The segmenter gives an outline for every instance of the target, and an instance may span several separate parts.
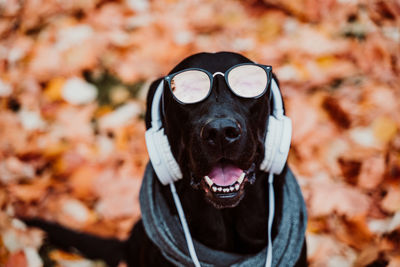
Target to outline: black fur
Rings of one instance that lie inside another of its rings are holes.
[[[211,248],[226,251],[245,254],[253,254],[267,246],[267,233],[268,197],[267,174],[258,170],[264,151],[263,141],[265,135],[268,117],[271,111],[270,91],[258,99],[247,99],[239,98],[230,91],[222,76],[217,75],[211,93],[207,99],[200,103],[188,105],[180,105],[173,98],[169,89],[165,87],[163,98],[163,123],[174,155],[181,168],[184,178],[176,183],[176,188],[181,199],[192,237]],[[104,239],[72,231],[50,223],[27,220],[30,225],[41,227],[49,233],[49,241],[64,247],[74,246],[87,257],[104,259],[110,266],[115,266],[119,260],[126,260],[129,266],[172,266],[169,262],[162,257],[161,253],[146,235],[141,220],[135,225],[128,240],[123,242],[111,239]],[[209,173],[212,166],[221,161],[227,161],[251,172],[248,181],[236,199],[226,201],[215,197],[203,188],[201,178]],[[248,59],[235,53],[222,52],[220,53],[203,53],[194,55],[184,60],[173,69],[171,73],[191,67],[203,68],[211,72],[224,72],[232,66],[241,63],[252,62]],[[239,139],[231,144],[211,145],[203,140],[199,134],[208,120],[228,118],[239,123],[242,131]],[[283,172],[275,179],[276,211],[272,235],[275,236],[282,212],[282,181],[288,167],[286,166]],[[161,80],[157,80],[152,84],[148,95],[146,119],[146,127],[150,127],[151,103],[155,90]],[[177,213],[168,187],[164,186],[162,192],[172,212]],[[298,245],[304,248],[296,266],[307,266],[305,242]]]

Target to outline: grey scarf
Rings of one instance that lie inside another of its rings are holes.
[[[155,182],[156,176],[150,164],[148,164],[145,173],[140,192],[140,202],[143,224],[147,234],[154,244],[156,244],[166,259],[177,266],[193,266],[192,260],[189,254],[186,242],[180,221],[178,215],[174,215],[170,213],[166,203],[160,191],[162,184]],[[306,210],[300,189],[291,171],[288,169],[285,179],[283,189],[283,211],[277,234],[273,241],[273,251],[272,266],[294,266],[300,255],[305,235],[306,221]],[[202,267],[221,266],[238,266],[249,267],[264,266],[267,252],[267,247],[256,254],[250,255],[242,255],[220,251],[209,248],[193,239],[196,252]]]

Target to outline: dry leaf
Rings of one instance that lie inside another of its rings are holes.
[[[396,134],[398,129],[398,127],[395,121],[390,118],[386,117],[380,117],[376,119],[375,119],[372,126],[374,133],[378,140],[379,140],[386,143],[392,140]]]
[[[58,78],[54,78],[49,81],[44,91],[44,93],[49,99],[53,101],[60,100],[62,99],[62,89],[64,85],[65,81],[65,79],[60,77],[56,77]]]
[[[28,263],[25,255],[23,251],[19,251],[15,253],[14,253],[9,256],[8,260],[5,265],[5,267],[28,267]]]
[[[343,184],[330,182],[316,182],[310,185],[310,199],[308,200],[309,208],[308,210],[311,216],[325,216],[331,213],[336,212],[340,214],[348,216],[349,218],[366,215],[370,206],[370,199],[357,189]]]
[[[360,172],[358,179],[358,186],[361,188],[369,189],[373,189],[377,187],[383,181],[384,177],[385,169],[386,165],[385,163],[385,159],[383,155],[380,155],[371,157],[368,158],[363,160]]]
[[[72,104],[86,104],[92,102],[96,99],[97,95],[97,89],[94,85],[90,84],[79,78],[75,77],[67,80],[63,86],[61,92],[63,99]]]
[[[45,197],[48,189],[51,184],[51,181],[47,178],[43,178],[41,179],[36,179],[36,183],[26,184],[18,184],[12,185],[9,187],[10,195],[16,197],[16,198],[25,202],[38,201]]]
[[[116,110],[101,117],[99,121],[100,128],[103,130],[113,129],[121,127],[126,126],[143,111],[141,107],[138,103],[134,102],[130,102],[126,104],[116,109]]]
[[[381,203],[381,206],[385,211],[390,212],[396,212],[400,210],[400,186],[396,185],[392,185],[394,186],[389,186],[386,196],[384,198]]]
[[[54,207],[53,214],[55,214],[59,222],[64,224],[69,227],[76,229],[93,223],[97,220],[95,213],[79,200],[68,197],[64,197],[59,199]]]
[[[101,176],[97,178],[93,188],[99,197],[99,200],[96,206],[96,210],[104,217],[108,219],[113,219],[138,214],[139,210],[138,200],[139,190],[141,184],[141,180],[134,177],[130,171],[125,175],[121,173],[120,175],[110,170],[102,172]]]
[[[314,267],[325,266],[329,266],[333,267],[338,266],[352,266],[356,259],[356,254],[354,250],[342,244],[330,236],[328,235],[324,235],[308,234],[306,237],[307,243],[308,257],[311,262],[310,266],[316,266]]]
[[[98,176],[101,172],[101,167],[94,165],[84,165],[72,173],[68,180],[68,182],[72,190],[73,195],[79,198],[88,198],[92,196],[93,192],[93,184]]]

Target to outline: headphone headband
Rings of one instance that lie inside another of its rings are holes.
[[[153,100],[151,110],[151,122],[152,128],[157,129],[157,130],[161,128],[162,124],[161,119],[161,109],[160,104],[163,91],[164,84],[164,80],[162,80],[158,86],[153,97]]]
[[[271,83],[271,87],[273,98],[273,115],[277,118],[281,117],[284,115],[283,110],[283,106],[282,97],[278,86],[276,80],[272,78]]]

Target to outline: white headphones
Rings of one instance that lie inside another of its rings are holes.
[[[172,153],[167,137],[164,133],[164,129],[162,126],[160,107],[161,99],[165,81],[161,81],[154,95],[151,110],[151,128],[146,131],[145,135],[146,143],[150,159],[158,178],[163,185],[172,183],[182,178],[182,173]],[[280,91],[275,79],[271,80],[271,87],[274,105],[273,114],[269,116],[269,120],[265,142],[265,153],[264,158],[259,168],[266,172],[271,172],[275,174],[280,174],[286,162],[290,146],[292,131],[292,124],[290,118],[286,117],[283,112],[283,105]]]
[[[291,141],[292,131],[292,126],[291,119],[284,115],[282,99],[279,88],[274,78],[271,80],[271,87],[274,107],[272,117],[270,114],[268,123],[267,132],[265,139],[265,152],[263,161],[260,165],[260,169],[266,172],[271,172],[275,174],[280,174],[284,168],[288,155]]]

